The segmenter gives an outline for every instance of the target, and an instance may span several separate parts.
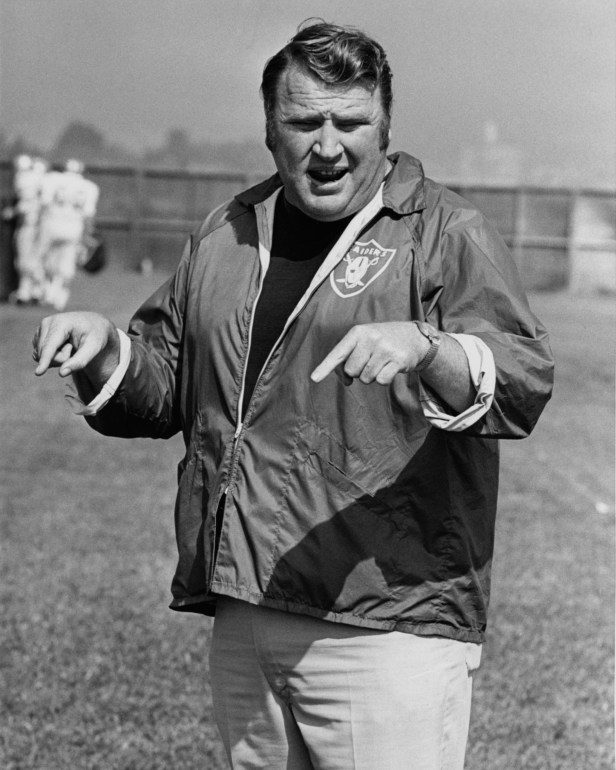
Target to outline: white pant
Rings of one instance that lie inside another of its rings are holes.
[[[84,220],[71,213],[57,212],[42,217],[38,242],[38,251],[44,268],[45,282],[43,297],[44,301],[59,311],[64,310],[68,302],[70,294],[70,286],[76,274],[79,256],[83,247],[82,242],[84,230]]]
[[[251,605],[222,597],[217,608],[210,658],[214,714],[232,767],[241,769],[306,770],[462,770],[469,722],[473,671],[479,666],[481,646],[435,637],[428,638],[399,632],[374,631]]]
[[[44,271],[42,261],[37,249],[37,230],[36,221],[32,222],[27,218],[16,231],[14,241],[16,253],[15,264],[19,279],[19,284],[16,295],[17,299],[27,302],[33,300],[39,300],[43,294]]]

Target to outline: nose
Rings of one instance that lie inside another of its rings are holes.
[[[338,132],[333,125],[324,124],[320,129],[313,147],[314,153],[324,160],[333,160],[340,156],[343,152],[343,148],[340,142]]]

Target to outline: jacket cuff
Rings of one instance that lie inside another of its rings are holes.
[[[118,329],[118,333],[120,342],[120,355],[118,365],[108,380],[93,400],[86,405],[78,396],[75,387],[73,383],[69,383],[69,393],[65,394],[65,398],[74,413],[83,416],[92,416],[102,409],[115,394],[121,382],[125,375],[131,360],[131,343],[130,339],[122,330]]]
[[[448,335],[456,340],[462,347],[468,360],[471,379],[476,390],[475,402],[459,415],[451,415],[435,393],[426,386],[420,378],[420,399],[424,415],[431,424],[440,429],[457,432],[465,430],[476,422],[487,413],[492,404],[495,390],[496,374],[493,354],[484,341],[472,335],[452,333]]]

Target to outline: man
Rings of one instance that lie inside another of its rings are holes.
[[[36,304],[43,298],[43,267],[37,247],[41,201],[41,188],[48,166],[44,159],[20,154],[14,161],[14,179],[15,203],[11,211],[6,211],[5,216],[13,215],[16,219],[14,242],[16,255],[15,264],[18,276],[18,286],[9,299],[19,304]]]
[[[279,174],[216,210],[190,240],[175,274],[134,316],[128,338],[96,314],[63,314],[44,321],[34,339],[38,375],[57,364],[63,377],[74,373],[88,422],[105,435],[166,437],[182,429],[188,450],[180,466],[176,513],[179,563],[173,582],[173,609],[216,614],[210,660],[215,714],[231,764],[237,768],[462,768],[469,720],[472,672],[477,668],[485,630],[498,477],[498,438],[520,438],[531,430],[550,394],[552,364],[546,333],[528,307],[511,258],[496,232],[470,204],[425,177],[418,161],[402,152],[387,156],[392,100],[390,70],[382,47],[354,29],[319,23],[304,27],[265,67],[262,84],[268,144]]]
[[[38,253],[44,269],[44,301],[57,310],[64,310],[70,297],[70,288],[84,249],[84,237],[90,232],[98,201],[99,189],[97,185],[83,176],[84,166],[81,161],[70,159],[65,165],[64,171],[53,171],[46,174],[41,187],[41,210],[39,230]]]

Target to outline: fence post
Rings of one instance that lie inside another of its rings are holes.
[[[520,272],[523,270],[524,248],[524,238],[526,226],[525,219],[525,202],[524,189],[518,186],[515,191],[514,200],[514,211],[513,256]]]
[[[573,265],[576,258],[576,213],[579,195],[578,189],[569,191],[569,197],[567,211],[566,232],[565,230],[566,240],[566,246],[565,251],[567,263],[566,266],[566,284],[565,289],[572,290]]]
[[[139,269],[141,262],[141,223],[143,216],[144,176],[144,168],[140,165],[133,168],[133,175],[135,190],[134,204],[129,227],[129,246],[131,267],[134,269]]]
[[[15,259],[14,238],[16,226],[16,216],[12,214],[10,216],[6,210],[12,207],[14,200],[8,196],[5,198],[0,198],[0,301],[5,301],[18,286],[18,276],[15,264]]]

